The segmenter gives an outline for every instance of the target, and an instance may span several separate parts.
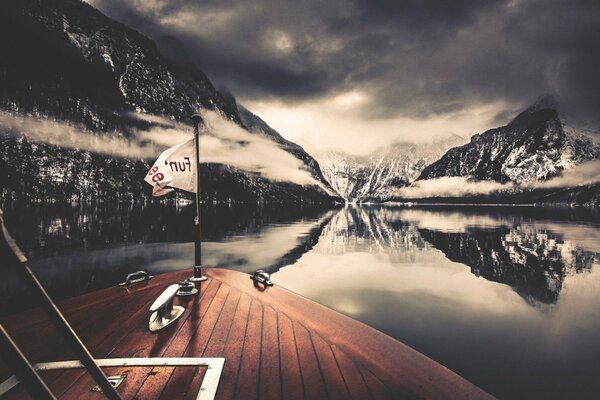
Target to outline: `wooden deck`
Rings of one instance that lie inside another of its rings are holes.
[[[115,287],[84,295],[60,303],[60,308],[96,358],[141,357],[225,357],[225,363],[217,394],[217,399],[387,399],[416,398],[439,399],[486,399],[492,397],[449,370],[414,350],[367,326],[277,286],[259,291],[246,274],[220,269],[207,269],[208,281],[202,283],[201,297],[179,298],[174,301],[186,308],[184,315],[173,325],[158,333],[150,333],[147,329],[150,304],[167,286],[189,276],[191,271],[168,273],[129,288]],[[195,399],[205,372],[204,367],[121,367],[104,369],[108,375],[127,373],[127,377],[118,390],[124,399]],[[56,331],[38,309],[2,320],[13,337],[33,362],[41,362],[74,359]],[[89,391],[95,384],[83,370],[46,371],[43,376],[57,397],[65,399],[102,399],[102,394]],[[6,395],[6,399],[29,399],[17,386]],[[5,365],[0,365],[0,377],[4,380],[9,374]]]

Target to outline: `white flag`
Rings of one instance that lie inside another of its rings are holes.
[[[175,188],[181,189],[190,192],[196,192],[195,155],[194,151],[195,141],[196,140],[192,139],[168,149],[160,155],[150,170],[145,178],[146,182],[153,186],[153,196],[162,196],[170,192]]]

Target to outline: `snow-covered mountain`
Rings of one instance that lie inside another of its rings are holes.
[[[424,143],[396,142],[389,146],[380,148],[368,155],[364,156],[351,155],[340,152],[328,152],[317,156],[324,176],[336,191],[349,202],[381,201],[386,199],[397,189],[408,185],[415,180],[429,163],[437,159],[451,147],[463,143],[464,139],[455,135],[446,138]]]
[[[219,92],[203,72],[192,65],[176,64],[165,58],[151,39],[109,18],[85,2],[78,0],[8,0],[3,2],[0,19],[0,82],[0,111],[3,115],[46,122],[50,125],[55,121],[68,125],[77,125],[83,132],[97,137],[98,142],[113,138],[130,139],[138,132],[163,126],[161,121],[189,124],[189,116],[201,109],[215,111],[223,118],[254,134],[269,131],[268,138],[302,162],[301,168],[307,171],[317,180],[317,184],[307,185],[268,180],[258,173],[251,173],[222,164],[206,164],[202,166],[203,197],[211,201],[333,201],[339,199],[322,176],[317,162],[299,146],[279,140],[280,135],[246,109],[238,108],[235,97]],[[0,126],[0,198],[50,199],[59,200],[78,198],[142,198],[149,195],[151,189],[142,183],[144,172],[155,159],[125,159],[71,146],[68,151],[57,145],[31,141],[27,125]],[[97,177],[97,179],[81,179],[81,175]],[[145,118],[137,118],[138,113],[143,113]],[[53,171],[50,177],[45,171]]]
[[[449,150],[444,156],[424,169],[418,180],[446,177],[471,177],[477,180],[490,180],[503,183],[509,182],[520,184],[546,180],[560,175],[565,171],[584,162],[600,158],[600,146],[593,142],[590,138],[571,129],[567,129],[557,110],[556,102],[549,98],[544,98],[521,113],[506,126],[493,129],[473,136],[468,144]]]

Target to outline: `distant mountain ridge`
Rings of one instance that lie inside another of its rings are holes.
[[[448,137],[425,143],[395,142],[389,146],[380,148],[366,156],[359,156],[351,155],[340,152],[329,152],[317,156],[325,177],[337,192],[349,202],[384,201],[397,189],[408,185],[414,181],[428,164],[441,156],[451,147],[464,142],[463,137],[452,135]]]
[[[260,119],[238,105],[233,97],[219,92],[202,71],[191,65],[173,63],[162,56],[151,39],[109,18],[88,4],[78,0],[6,0],[0,15],[0,35],[17,39],[0,41],[0,109],[9,113],[82,125],[100,140],[105,135],[129,138],[137,131],[153,128],[158,122],[134,117],[136,112],[160,116],[187,123],[190,115],[200,108],[216,111],[225,118],[251,132],[261,131],[302,162],[305,168],[321,185],[304,186],[291,183],[270,181],[257,174],[249,173],[224,165],[204,165],[202,174],[205,199],[213,201],[335,201],[338,197],[323,177],[317,162],[299,146],[285,140]],[[51,195],[53,200],[60,200],[62,190],[65,199],[84,198],[89,195],[100,196],[115,190],[118,198],[147,197],[151,188],[135,183],[144,176],[137,176],[155,160],[116,159],[82,150],[70,150],[65,153],[55,146],[42,143],[28,144],[26,128],[21,133],[0,126],[1,156],[0,197],[33,199]],[[103,177],[102,183],[83,180],[67,172],[74,169],[69,164],[79,164],[91,159],[96,160],[85,166],[86,173]],[[49,168],[59,175],[49,179],[42,171]],[[25,156],[31,168],[25,171],[21,170]],[[12,182],[18,176],[29,183]],[[102,166],[111,163],[110,173]],[[25,154],[10,149],[23,148]],[[60,186],[49,190],[48,185]]]
[[[564,126],[554,103],[546,98],[521,113],[508,124],[473,136],[469,143],[449,150],[443,157],[425,168],[417,180],[423,180],[444,177],[471,177],[478,180],[490,180],[502,183],[510,182],[519,184],[546,180],[560,175],[564,171],[584,162],[600,158],[600,147],[588,137],[565,131]]]

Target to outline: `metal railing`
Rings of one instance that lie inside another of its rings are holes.
[[[0,208],[0,254],[7,254],[7,259],[3,261],[2,268],[13,268],[38,298],[42,304],[43,308],[52,322],[62,334],[70,347],[75,353],[81,363],[96,382],[106,397],[111,400],[120,400],[121,398],[116,390],[109,381],[90,353],[36,277],[27,264],[27,259],[9,233],[4,225],[3,214]],[[4,328],[0,322],[0,354],[6,362],[20,382],[24,385],[25,389],[33,398],[43,400],[56,398]]]

